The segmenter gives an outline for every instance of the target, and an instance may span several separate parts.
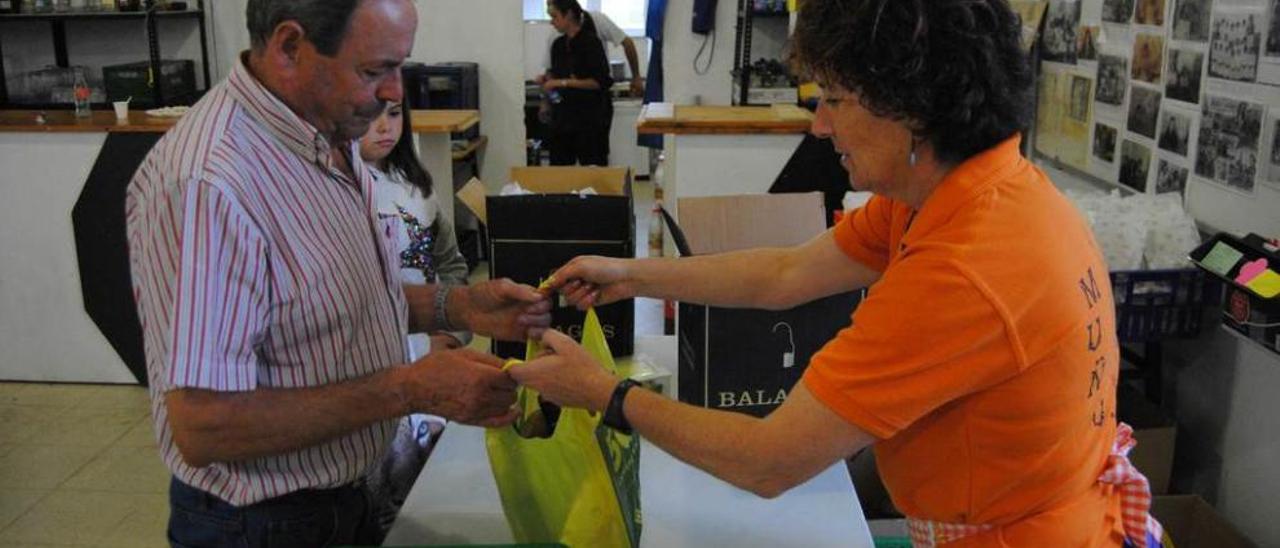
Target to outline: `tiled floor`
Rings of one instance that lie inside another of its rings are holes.
[[[167,546],[164,532],[168,514],[167,495],[168,473],[161,461],[152,436],[147,391],[139,386],[55,385],[0,382],[0,546],[94,546],[127,547]]]

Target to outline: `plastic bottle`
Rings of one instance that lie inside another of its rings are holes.
[[[648,257],[655,258],[663,256],[663,218],[661,209],[662,205],[661,200],[656,199],[651,214],[649,222],[648,239]]]
[[[74,97],[75,113],[76,117],[82,118],[91,116],[90,101],[92,92],[88,84],[82,71],[77,71],[74,86]]]

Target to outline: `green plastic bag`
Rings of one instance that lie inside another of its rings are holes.
[[[559,542],[572,548],[617,547],[638,547],[641,530],[639,471],[639,437],[622,434],[602,424],[600,415],[577,409],[561,409],[549,438],[524,438],[519,433],[522,423],[542,413],[536,392],[520,387],[516,404],[524,413],[515,426],[487,430],[486,437],[488,454],[506,517],[516,543]],[[584,324],[582,345],[593,357],[612,373],[616,368],[594,310],[589,310]],[[537,342],[529,340],[526,359],[536,357],[542,350]]]

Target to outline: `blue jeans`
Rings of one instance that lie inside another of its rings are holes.
[[[185,484],[174,478],[170,487],[170,501],[171,511],[168,528],[168,540],[174,548],[235,547],[240,548],[314,547],[336,545],[376,545],[376,527],[365,490],[361,487],[349,486],[325,490],[304,490],[244,507],[235,507],[208,493]]]

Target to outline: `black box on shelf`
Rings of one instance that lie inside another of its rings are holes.
[[[160,106],[187,105],[194,103],[197,98],[194,64],[193,60],[167,60],[160,63],[160,74],[157,79],[162,88],[165,105],[157,104],[156,90],[151,75],[151,65],[147,61],[125,64],[107,66],[103,68],[104,84],[109,102],[126,100],[131,97],[133,106],[145,108]]]
[[[479,110],[479,73],[478,64],[473,62],[448,62],[432,64],[411,63],[402,68],[407,94],[406,101],[412,109],[466,110]],[[453,136],[454,140],[472,141],[480,135],[479,125]]]
[[[812,356],[851,322],[851,315],[861,299],[862,291],[833,295],[786,310],[732,309],[680,302],[678,317],[678,396],[680,401],[711,408],[735,411],[762,417],[781,404],[802,376]],[[719,253],[755,247],[786,247],[800,244],[825,231],[825,208],[821,193],[770,194],[679,199],[679,224],[670,223],[671,232],[682,255]]]
[[[489,239],[490,278],[505,278],[535,286],[574,257],[581,255],[598,255],[626,258],[635,258],[635,220],[630,169],[609,167],[512,167],[510,179],[536,194],[505,196],[486,196],[482,183],[476,178],[459,190],[458,197],[486,226]],[[597,308],[597,312],[611,352],[616,356],[631,356],[634,345],[634,300],[626,300]],[[558,301],[552,312],[552,327],[578,338],[586,314]],[[524,358],[524,343],[494,343],[494,353],[505,358]],[[576,195],[571,192],[589,187],[594,188],[597,195]]]

